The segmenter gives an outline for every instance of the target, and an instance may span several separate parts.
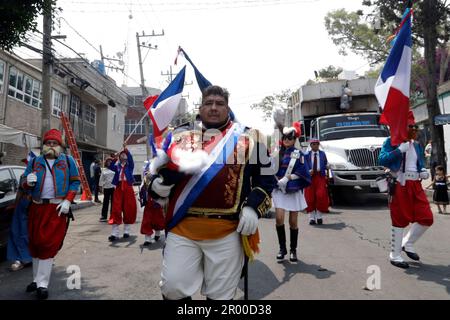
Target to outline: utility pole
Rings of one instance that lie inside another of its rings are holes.
[[[101,60],[104,67],[104,68],[108,68],[117,71],[124,71],[125,67],[120,68],[115,66],[106,66],[105,64],[105,60],[111,61],[118,62],[120,66],[124,66],[124,62],[120,55],[119,58],[120,59],[114,58],[105,57],[103,54],[102,46],[101,45],[99,46],[100,50]],[[118,55],[121,54],[119,55],[123,54],[119,52]]]
[[[161,76],[168,76],[168,80],[170,84],[171,83],[173,79],[173,76],[177,74],[175,73],[173,73],[172,70],[172,66],[170,66],[170,71],[168,71],[165,73],[164,74],[161,70]]]
[[[136,33],[136,38],[138,53],[138,58],[140,73],[141,83],[141,87],[143,100],[148,96],[148,92],[145,84],[145,80],[143,70],[143,63],[141,53],[141,47],[152,49],[157,49],[157,45],[153,46],[150,44],[140,43],[140,38],[147,37],[164,36],[164,29],[161,34],[156,34],[153,30],[151,35],[146,35],[143,30],[141,35],[138,34],[140,33]],[[144,122],[145,134],[148,140],[150,130],[149,129],[150,125],[149,121],[149,117],[144,117]],[[150,159],[151,153],[149,144],[146,141],[146,149],[147,159]]]
[[[50,79],[52,71],[52,66],[53,60],[51,50],[51,42],[52,20],[52,8],[50,0],[44,0],[43,21],[43,48],[42,71],[42,99],[41,122],[41,142],[43,139],[44,133],[51,128],[50,118],[51,120],[51,83]]]

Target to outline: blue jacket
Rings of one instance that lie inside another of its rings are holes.
[[[319,159],[320,173],[322,176],[326,176],[326,168],[328,163],[326,155],[324,151],[320,150],[319,151]],[[305,156],[305,161],[310,167],[311,170],[313,167],[312,151],[309,151]]]
[[[291,180],[287,183],[286,190],[287,193],[293,193],[305,188],[311,184],[311,177],[309,171],[310,170],[309,166],[305,160],[304,154],[300,150],[300,158],[295,163],[291,174],[297,174],[301,179]],[[282,156],[279,169],[276,175],[279,179],[285,176],[289,163],[291,159],[291,153],[298,149],[291,147],[286,150]]]
[[[400,170],[402,159],[402,154],[398,147],[399,146],[392,146],[390,136],[383,144],[378,160],[379,160],[379,164],[390,169],[391,171],[396,172]],[[417,168],[419,173],[424,167],[424,154],[422,149],[420,145],[416,142],[414,142],[414,145],[417,156]]]
[[[78,169],[74,159],[72,157],[62,153],[55,161],[52,167],[54,187],[55,189],[55,197],[61,199],[66,199],[72,202],[80,186],[80,179]],[[37,177],[37,183],[33,186],[28,186],[25,178],[22,186],[27,190],[31,190],[32,198],[37,201],[41,201],[41,195],[46,173],[46,163],[43,155],[41,155],[30,161],[24,173],[25,177],[33,171]]]
[[[134,163],[133,158],[131,154],[128,150],[128,149],[123,150],[126,152],[127,156],[127,163],[124,168],[125,172],[125,176],[127,180],[128,185],[132,186],[135,180],[134,179],[133,173],[134,169]],[[119,184],[120,173],[122,168],[122,166],[119,160],[118,160],[114,162],[111,162],[109,169],[115,172],[115,175],[113,179],[112,184],[116,186]]]

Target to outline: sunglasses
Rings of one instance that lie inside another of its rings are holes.
[[[289,136],[285,136],[281,139],[286,140],[295,140],[295,137]]]

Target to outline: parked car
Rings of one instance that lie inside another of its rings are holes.
[[[6,165],[0,165],[0,249],[1,249],[6,247],[12,216],[14,212],[16,195],[18,190],[20,177],[25,171],[26,167],[22,166]]]

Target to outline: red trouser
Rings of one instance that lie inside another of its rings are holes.
[[[33,258],[46,259],[55,257],[58,252],[61,248],[67,231],[67,216],[63,214],[59,217],[56,208],[58,204],[38,204],[32,203],[29,209],[28,224],[29,248],[30,254]]]
[[[144,209],[143,217],[141,225],[141,231],[140,229],[141,234],[147,235],[149,236],[153,234],[153,230],[163,230],[165,227],[165,220],[163,212],[163,208],[159,204],[155,203],[153,199],[149,199]]]
[[[117,186],[114,192],[112,206],[111,217],[108,224],[122,224],[122,222],[125,224],[132,224],[136,222],[137,208],[135,194],[132,186],[128,185],[127,181],[121,181]],[[123,220],[122,217],[122,211],[123,213]]]
[[[420,181],[414,181],[408,180],[404,186],[397,182],[394,195],[390,204],[390,210],[391,214],[392,226],[402,228],[406,227],[410,223],[417,222],[422,225],[427,226],[431,226],[433,223],[433,215],[427,198],[423,189]]]
[[[308,206],[306,210],[309,213],[315,210],[322,212],[328,212],[329,200],[326,177],[319,174],[312,174],[312,182],[310,186],[305,189],[305,198]]]

